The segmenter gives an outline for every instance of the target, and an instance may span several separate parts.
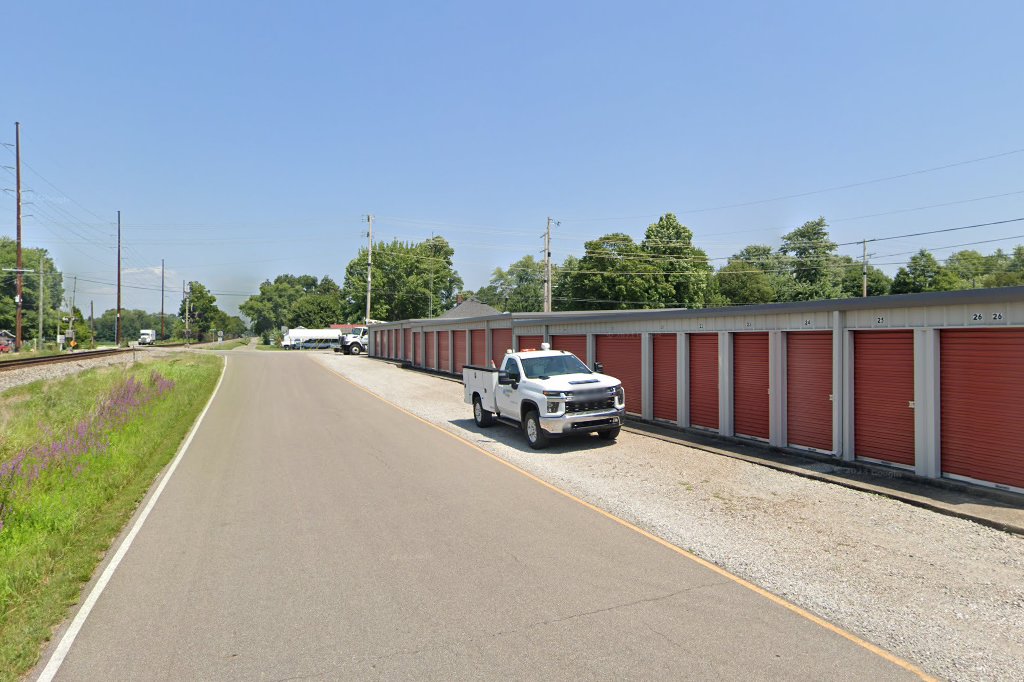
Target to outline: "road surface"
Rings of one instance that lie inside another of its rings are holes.
[[[230,352],[224,382],[193,442],[77,636],[57,674],[59,680],[451,679],[458,678],[573,679],[914,679],[914,675],[890,660],[508,467],[471,446],[356,388],[301,353]]]

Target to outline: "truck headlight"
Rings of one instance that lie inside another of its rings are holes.
[[[625,400],[624,387],[620,386],[615,389],[616,394],[616,398],[617,402],[624,404]]]
[[[559,402],[547,402],[547,413],[557,413],[559,410]]]

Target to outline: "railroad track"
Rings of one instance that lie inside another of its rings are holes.
[[[108,349],[89,351],[79,351],[59,355],[39,357],[19,358],[0,361],[0,372],[10,370],[32,366],[44,365],[86,360],[99,357],[135,352],[136,348],[126,349]]]

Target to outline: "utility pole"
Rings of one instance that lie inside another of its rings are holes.
[[[185,298],[185,326],[186,346],[190,346],[190,310],[191,288],[189,283],[187,294]],[[184,281],[183,283],[183,290],[184,288]]]
[[[117,303],[115,333],[115,345],[120,348],[121,336],[121,243],[121,213],[119,209],[117,212],[117,236],[118,240],[117,249]]]
[[[164,323],[164,277],[165,273],[164,264],[164,259],[161,259],[161,304],[160,315],[161,319],[160,340],[164,339],[165,328]]]
[[[373,224],[374,216],[368,213],[367,220],[369,226],[368,233],[369,246],[368,247],[367,282],[366,315],[365,323],[369,325],[371,309],[372,273],[372,259],[373,237]]]
[[[23,288],[22,257],[22,197],[20,151],[20,123],[15,121],[16,133],[16,241],[16,317],[15,350],[20,352],[22,344],[22,310]]]
[[[91,299],[90,304],[90,319],[91,341],[91,346],[94,350],[96,346],[95,328],[94,323],[94,309],[93,302]]]
[[[554,221],[548,216],[546,230],[544,237],[545,280],[544,285],[544,312],[552,312],[552,306],[553,286],[552,277],[551,254],[551,232],[552,224],[557,226],[560,225],[560,221]]]
[[[69,317],[70,321],[68,328],[70,331],[70,338],[68,342],[69,348],[72,350],[79,345],[75,336],[75,307],[77,288],[77,275],[73,279],[73,287],[72,296],[70,300],[70,313]],[[75,341],[75,346],[71,346],[71,341]]]
[[[862,278],[862,297],[868,297],[868,281],[867,258],[867,241],[866,238],[863,242]]]
[[[37,350],[41,351],[43,347],[43,330],[44,306],[43,304],[45,292],[44,280],[45,276],[44,269],[44,259],[42,251],[40,251],[39,280],[38,311],[38,322],[37,345]]]

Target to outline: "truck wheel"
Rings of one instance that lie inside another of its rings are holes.
[[[361,347],[357,344],[352,344],[349,348],[349,354],[354,355],[359,355],[361,351]]]
[[[482,402],[479,396],[474,396],[473,402],[474,420],[477,426],[483,428],[492,426],[495,422],[493,413],[487,410],[482,407]]]
[[[620,426],[612,429],[598,432],[599,437],[604,440],[613,441],[617,438],[620,433]]]
[[[542,428],[539,419],[539,414],[535,411],[531,411],[526,416],[523,422],[523,429],[527,439],[528,443],[532,449],[542,449],[548,446],[549,438]]]

